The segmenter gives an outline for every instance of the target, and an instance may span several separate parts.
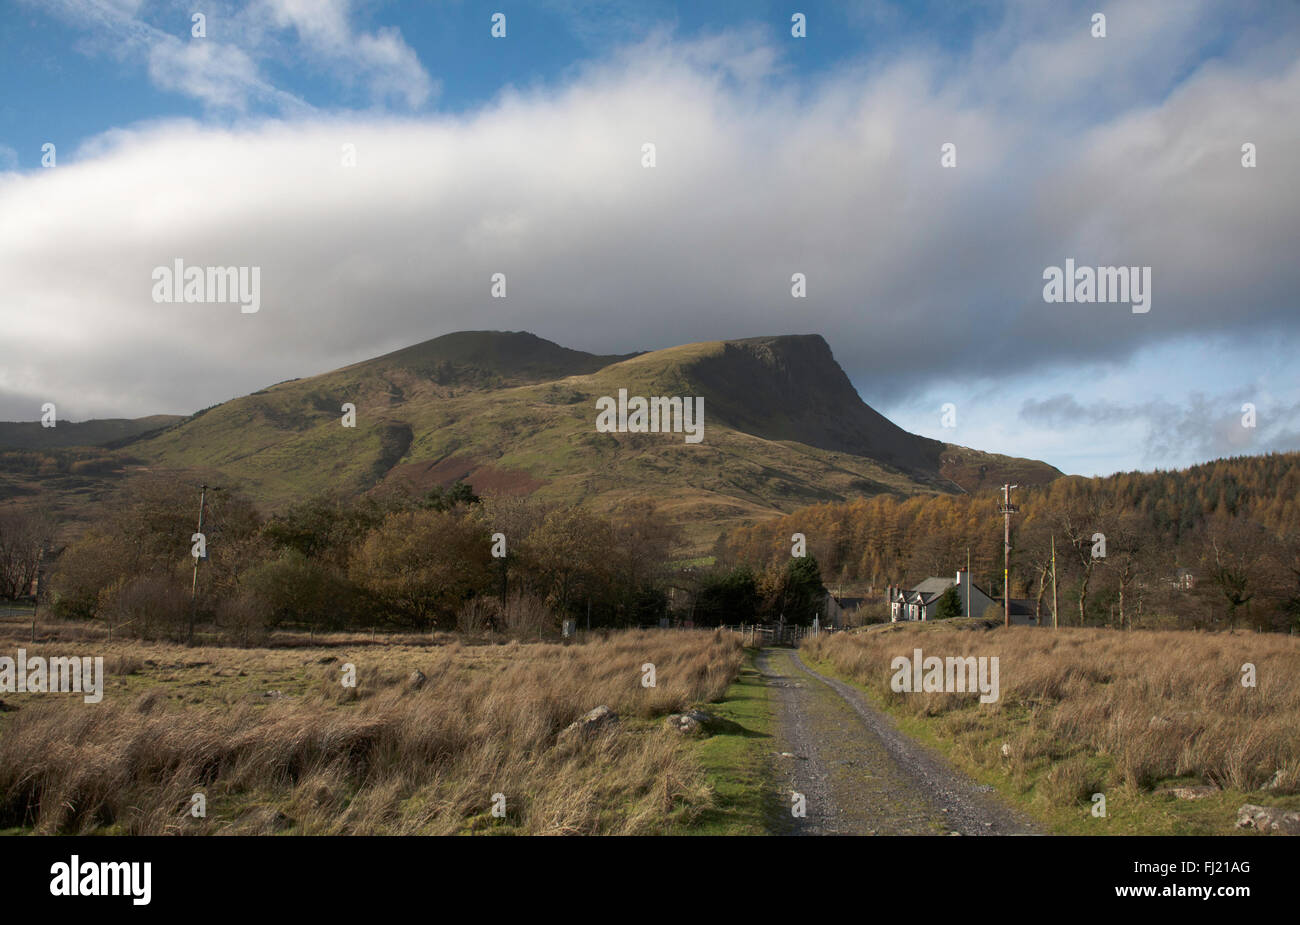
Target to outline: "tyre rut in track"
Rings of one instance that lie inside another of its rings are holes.
[[[943,758],[898,731],[890,719],[870,705],[863,694],[848,684],[829,678],[804,665],[795,650],[773,648],[760,653],[756,663],[767,684],[775,688],[778,706],[775,767],[785,803],[782,811],[794,834],[915,834],[942,835],[1029,834],[1037,831],[1033,823],[1004,805],[992,791],[951,768]],[[806,798],[806,817],[796,819],[790,815],[793,790]]]

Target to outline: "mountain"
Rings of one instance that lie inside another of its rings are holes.
[[[546,381],[568,376],[594,372],[612,363],[632,357],[637,354],[601,356],[566,348],[527,332],[466,331],[453,333],[341,369],[339,373],[415,376],[432,380],[440,385],[457,384],[482,388],[495,388]]]
[[[53,427],[45,427],[39,422],[0,422],[0,450],[31,450],[61,447],[113,446],[127,442],[185,420],[184,416],[168,415],[154,415],[136,419],[98,419],[81,422],[57,421]]]
[[[480,492],[527,494],[558,503],[610,508],[629,498],[652,497],[686,527],[701,547],[725,528],[816,503],[887,492],[900,495],[958,492],[996,483],[1007,472],[1023,483],[1046,482],[1062,474],[1044,463],[985,454],[908,433],[864,404],[820,335],[782,336],[699,343],[636,354],[601,356],[572,350],[523,332],[459,332],[321,375],[284,382],[203,411],[129,444],[124,451],[149,468],[192,469],[230,479],[271,509],[325,489],[358,492],[401,486],[420,491],[464,478]],[[704,400],[704,440],[692,445],[679,433],[597,433],[596,399],[618,396],[621,388],[630,396],[701,396]],[[355,406],[355,427],[343,427],[344,403]]]

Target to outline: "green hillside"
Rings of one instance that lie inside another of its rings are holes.
[[[39,422],[0,422],[0,450],[30,450],[72,447],[111,446],[126,442],[185,420],[182,416],[168,415],[154,415],[136,419],[99,419],[77,422],[58,420],[54,427],[45,427]]]
[[[319,376],[289,381],[206,410],[128,448],[150,467],[217,469],[270,508],[325,489],[359,492],[402,484],[420,490],[465,478],[481,492],[528,494],[555,502],[608,508],[628,498],[651,496],[683,522],[702,544],[724,528],[814,503],[875,494],[961,491],[944,470],[994,479],[1004,466],[1023,481],[1047,481],[1061,473],[1043,463],[980,454],[907,433],[864,405],[820,336],[788,336],[694,344],[622,357],[602,357],[571,350],[525,333],[469,332],[450,335]],[[688,445],[681,434],[609,434],[595,432],[596,399],[620,391],[643,396],[704,396],[705,439]],[[342,427],[344,402],[356,405],[356,428]]]

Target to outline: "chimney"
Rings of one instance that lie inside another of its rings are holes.
[[[958,568],[956,575],[956,583],[959,587],[962,583],[963,579],[964,569]]]

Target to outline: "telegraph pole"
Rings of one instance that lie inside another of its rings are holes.
[[[1052,579],[1053,589],[1053,626],[1054,630],[1059,628],[1057,615],[1058,605],[1057,588],[1056,561],[1054,545],[1054,534],[1052,535],[1051,556]]]
[[[970,605],[970,589],[972,578],[971,567],[970,546],[966,547],[966,564],[965,585],[966,597],[965,616],[969,618],[972,616]]]
[[[188,639],[192,644],[196,618],[197,606],[197,578],[201,557],[195,556],[192,584],[192,604],[188,632]],[[200,510],[199,511],[197,533],[202,534],[206,494],[208,487],[205,483],[201,488]],[[206,542],[204,538],[204,550],[206,553]]]
[[[30,637],[31,643],[35,644],[36,636],[37,614],[39,608],[41,589],[41,570],[46,551],[46,544],[43,540],[39,546],[33,586],[33,605],[31,631]]]
[[[1004,624],[1008,628],[1011,624],[1009,609],[1009,559],[1011,551],[1010,536],[1010,529],[1011,515],[1019,512],[1019,507],[1011,502],[1011,491],[1019,486],[1007,483],[1003,487],[1003,501],[999,509],[1004,516]]]

